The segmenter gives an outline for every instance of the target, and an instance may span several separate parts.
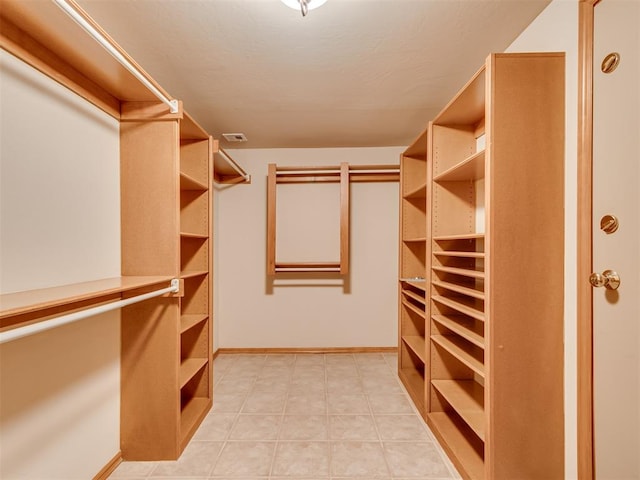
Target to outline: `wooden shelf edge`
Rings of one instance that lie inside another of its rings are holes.
[[[432,266],[432,270],[439,272],[447,273],[469,277],[471,278],[484,279],[485,276],[485,272],[471,269],[460,268],[452,267],[448,267]]]
[[[403,288],[402,293],[402,294],[409,298],[410,298],[421,304],[426,306],[426,300],[425,296],[422,296],[410,290],[404,289]]]
[[[169,276],[121,276],[48,288],[25,291],[0,295],[0,319],[7,319],[26,314],[34,314],[38,312],[45,314],[48,309],[69,306],[68,310],[73,309],[75,304],[85,301],[90,301],[96,304],[109,299],[116,295],[161,284],[167,284],[175,277]]]
[[[209,238],[208,234],[204,234],[188,232],[182,232],[181,230],[180,235],[183,238],[204,239],[208,239]]]
[[[405,389],[411,398],[416,408],[423,418],[426,416],[424,392],[424,378],[416,371],[405,368],[398,371],[398,375]]]
[[[452,418],[446,412],[432,412],[427,414],[427,423],[454,465],[465,480],[481,480],[485,478],[484,472],[485,468],[482,455],[470,444],[468,440],[461,431],[462,423],[460,420]]]
[[[434,301],[440,304],[453,309],[460,313],[484,322],[485,320],[484,312],[479,310],[459,301],[457,301],[457,297],[451,298],[438,295],[432,295],[431,298]]]
[[[207,320],[210,317],[206,314],[182,314],[180,322],[180,332],[181,334],[201,323]]]
[[[417,335],[410,336],[402,336],[403,341],[415,355],[419,358],[422,363],[426,366],[426,351],[425,338]]]
[[[484,391],[483,387],[473,380],[432,380],[432,384],[436,389],[478,437],[484,443],[485,433]]]
[[[222,148],[218,148],[213,155],[213,175],[215,183],[224,184],[228,184],[251,183],[251,176],[247,174],[245,170]]]
[[[437,345],[446,351],[461,363],[466,366],[482,378],[485,378],[484,364],[464,349],[464,347],[459,344],[460,342],[456,340],[457,336],[451,335],[432,335],[431,340]]]
[[[204,418],[212,407],[212,400],[207,397],[193,397],[186,402],[181,411],[180,424],[180,451],[185,450],[184,449],[191,439]]]
[[[484,337],[471,329],[451,319],[446,315],[432,315],[432,319],[436,322],[480,348],[484,349]]]
[[[208,191],[207,185],[182,172],[180,174],[180,186],[181,190],[198,191]]]
[[[194,377],[197,372],[205,366],[208,362],[208,358],[189,358],[181,362],[179,372],[179,380],[180,388],[182,388]]]
[[[447,289],[447,290],[461,294],[481,300],[485,300],[485,296],[484,292],[467,286],[448,282],[440,281],[432,281],[432,285],[435,287]]]
[[[410,200],[421,199],[426,198],[426,181],[425,183],[417,187],[403,195],[403,199]]]
[[[467,181],[478,180],[484,178],[485,150],[481,150],[466,158],[457,164],[451,167],[438,175],[434,176],[433,181],[436,182],[459,181]]]
[[[191,271],[181,272],[180,277],[182,279],[192,278],[200,276],[204,276],[209,274],[209,270],[202,270],[198,271]]]
[[[426,319],[426,312],[423,310],[418,309],[417,307],[404,299],[402,301],[402,305],[409,309],[415,313],[419,316],[425,319]]]
[[[458,234],[444,235],[434,236],[433,239],[435,241],[440,241],[461,240],[465,240],[484,239],[485,235],[484,233],[467,233],[463,234]]]

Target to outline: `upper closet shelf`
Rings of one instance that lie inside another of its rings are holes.
[[[30,322],[44,320],[47,316],[64,314],[82,308],[89,308],[108,301],[119,300],[123,294],[144,293],[151,287],[168,287],[172,280],[171,276],[127,276],[103,279],[61,286],[0,295],[0,325],[2,329],[15,327]]]
[[[235,162],[227,152],[221,148],[217,148],[214,152],[214,179],[217,183],[226,184],[247,183],[251,183],[251,176]]]
[[[434,181],[438,182],[453,181],[463,181],[484,179],[485,173],[485,151],[482,150],[467,158],[438,175],[434,176]]]
[[[165,113],[179,114],[179,104],[148,74],[92,19],[72,0],[39,1],[3,0],[0,12],[0,40],[2,48],[24,60],[32,66],[75,92],[113,117],[120,119],[122,102],[169,103],[175,106],[163,105]]]

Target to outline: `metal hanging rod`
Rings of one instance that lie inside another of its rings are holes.
[[[95,40],[104,48],[126,69],[142,83],[150,91],[162,102],[168,106],[171,113],[179,113],[179,104],[178,100],[169,98],[162,92],[134,65],[101,33],[81,14],[65,0],[52,0],[58,6],[80,26]]]
[[[251,176],[244,171],[222,148],[219,148],[217,153],[227,160],[234,170],[240,174],[244,179],[245,181],[250,182],[251,178]]]
[[[6,343],[21,338],[84,319],[88,317],[96,315],[117,309],[168,293],[175,293],[179,291],[179,279],[172,279],[170,288],[168,287],[122,300],[64,315],[40,322],[31,324],[6,331],[0,332],[0,344]]]

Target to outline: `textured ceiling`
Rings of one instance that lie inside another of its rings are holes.
[[[80,5],[173,96],[184,101],[186,110],[216,138],[226,132],[244,132],[250,141],[241,145],[220,140],[223,147],[269,148],[273,147],[395,146],[409,144],[483,62],[488,53],[503,51],[544,8],[550,0],[331,0],[305,17],[276,0],[77,0]]]

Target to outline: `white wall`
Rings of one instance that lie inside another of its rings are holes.
[[[573,0],[554,0],[511,45],[507,50],[512,52],[531,51],[562,51],[566,53],[566,101],[565,190],[565,334],[565,476],[568,480],[577,478],[577,318],[576,306],[577,302],[576,285],[577,260],[576,255],[577,235],[577,154],[578,48],[578,2]]]
[[[119,160],[119,123],[51,80],[0,50],[0,102],[0,292],[5,293],[73,283],[120,275]],[[5,344],[0,347],[0,479],[90,479],[119,452],[120,325],[118,312],[111,313]]]
[[[303,166],[338,165],[342,162],[353,164],[397,164],[402,147],[383,148],[299,149],[234,150],[229,153],[252,175],[252,184],[220,188],[216,197],[215,348],[386,347],[397,346],[398,183],[351,183],[351,272],[347,283],[334,279],[311,278],[295,280],[277,280],[271,285],[266,274],[266,186],[267,164]],[[337,185],[278,185],[278,260],[339,260],[337,223],[339,201]],[[303,239],[299,234],[314,227],[321,224],[321,229]]]

